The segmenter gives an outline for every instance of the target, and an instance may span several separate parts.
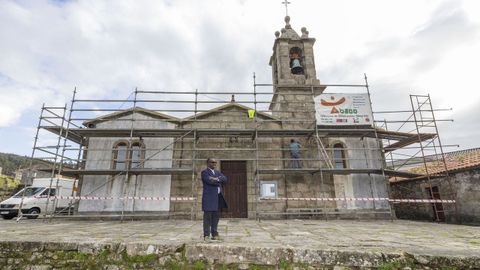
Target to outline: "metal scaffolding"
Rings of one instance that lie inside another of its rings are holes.
[[[451,200],[457,201],[457,195],[452,183],[444,152],[444,147],[458,147],[458,145],[443,145],[441,141],[437,123],[454,121],[451,119],[437,119],[434,112],[450,111],[453,109],[434,109],[430,95],[410,95],[411,111],[379,112],[381,114],[390,114],[401,115],[407,113],[408,117],[406,121],[391,121],[383,120],[383,126],[393,128],[397,131],[402,130],[416,135],[417,139],[408,147],[399,142],[391,144],[389,142],[390,147],[385,147],[386,159],[389,160],[389,167],[393,170],[406,170],[413,171],[421,175],[415,177],[405,178],[392,177],[393,182],[425,180],[425,190],[405,190],[403,196],[408,197],[410,193],[422,194],[424,199],[441,199],[438,194],[434,194],[434,190],[433,179],[444,179],[448,186],[448,190],[441,193]],[[445,221],[445,214],[451,213],[455,221],[459,223],[458,207],[457,203],[450,204],[436,203],[430,203],[433,211],[434,220],[440,222]],[[422,134],[433,134],[427,138],[422,138]],[[401,205],[409,211],[409,204]]]
[[[429,180],[432,176],[425,165],[425,174],[399,170],[399,166],[387,166],[386,159],[396,164],[395,153],[399,150],[418,148],[421,157],[425,160],[426,151],[433,147],[437,156],[444,157],[430,99],[424,102],[417,96],[411,96],[413,117],[403,122],[415,124],[416,129],[408,132],[387,129],[388,120],[378,121],[382,126],[338,127],[318,127],[312,109],[304,106],[298,106],[298,110],[278,110],[274,112],[265,106],[282,102],[272,99],[276,93],[271,91],[258,91],[258,87],[277,88],[272,84],[258,84],[254,75],[252,92],[171,91],[135,89],[128,99],[78,99],[76,88],[69,107],[42,107],[31,158],[51,161],[51,167],[44,169],[51,172],[52,179],[50,187],[57,186],[61,176],[67,176],[79,180],[78,194],[70,196],[69,207],[43,213],[43,217],[87,216],[128,218],[158,216],[175,217],[180,216],[195,219],[198,212],[199,185],[199,169],[209,153],[229,153],[231,157],[220,159],[224,161],[240,159],[250,163],[253,179],[253,194],[248,194],[251,217],[258,218],[265,215],[299,216],[298,212],[287,212],[289,201],[298,201],[299,197],[290,199],[286,190],[281,202],[286,204],[282,212],[266,211],[258,206],[276,202],[279,198],[263,200],[260,193],[262,179],[270,179],[272,175],[294,176],[309,175],[313,178],[319,178],[320,191],[312,202],[308,215],[336,216],[343,214],[331,206],[332,202],[328,196],[325,178],[337,175],[365,174],[382,176],[387,190],[389,177],[413,178],[426,176]],[[147,196],[137,196],[137,177],[144,175],[170,176],[172,186],[184,176],[191,177],[190,192],[177,198],[167,198],[170,202],[168,211],[155,213],[135,212],[136,200],[149,200]],[[338,168],[334,166],[332,154],[335,148],[326,145],[326,139],[337,138],[362,138],[363,147],[348,150],[364,151],[364,157],[342,157],[343,161],[365,160],[365,168]],[[79,203],[93,194],[101,199],[121,201],[121,211],[88,213],[79,215]],[[284,139],[299,138],[307,144],[303,156],[299,161],[303,163],[302,168],[289,168],[289,148],[285,146]],[[127,146],[122,167],[116,167],[114,155],[119,152],[111,147],[92,148],[89,142],[93,139],[125,140]],[[374,214],[385,213],[393,217],[392,204],[388,202],[388,209],[377,209],[376,192],[376,182],[369,178],[372,208],[356,212],[356,214]],[[120,177],[124,180],[119,198],[108,198],[109,194],[98,195],[96,192]],[[86,193],[81,190],[87,176],[105,176],[106,180]],[[318,95],[312,86],[309,92],[284,94],[283,95],[305,95],[302,99],[289,103],[303,105]],[[365,84],[355,85],[329,84],[322,87],[362,88],[371,97],[366,75]],[[148,139],[170,139],[169,143],[156,147],[142,143]],[[161,121],[173,123],[175,128],[158,128],[153,124]],[[52,133],[57,142],[53,145],[42,144],[39,138],[44,135],[50,142]],[[292,119],[273,116],[279,114],[289,115],[293,113],[306,116]],[[111,164],[100,168],[91,169],[86,163]],[[134,143],[139,145],[139,160],[134,159]],[[133,195],[128,190],[131,177],[135,177]],[[363,137],[375,140],[375,147],[366,145]],[[219,140],[219,145],[206,145],[204,140]],[[380,155],[374,158],[368,156],[366,151],[377,151]],[[290,124],[300,124],[305,128],[282,128]],[[252,113],[249,117],[235,118],[239,113]],[[218,118],[204,119],[207,114],[215,114]],[[56,206],[60,196],[54,196],[52,203]],[[427,132],[422,129],[433,126],[435,131]],[[102,158],[94,159],[97,152],[104,153]],[[432,119],[426,120],[426,111],[431,112]],[[168,164],[164,166],[148,167],[148,164]],[[374,162],[381,162],[381,167],[373,168]],[[158,156],[168,151],[172,157]],[[422,109],[428,103],[431,110]],[[320,207],[316,206],[320,200],[324,203]],[[127,201],[133,201],[127,210]],[[176,211],[177,202],[182,211]],[[114,123],[104,126],[99,123]],[[190,204],[187,208],[181,205]],[[280,146],[272,142],[280,142]]]

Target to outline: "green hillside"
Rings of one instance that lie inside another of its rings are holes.
[[[9,177],[4,175],[0,175],[0,189],[13,189],[17,187],[19,183],[19,182],[14,180],[13,177]]]
[[[12,176],[14,176],[16,170],[20,168],[25,168],[29,166],[30,162],[30,158],[26,156],[21,156],[13,154],[7,153],[0,153],[0,165],[3,169],[2,174]]]
[[[18,191],[19,185],[19,181],[16,181],[11,177],[3,175],[0,175],[0,201],[2,201],[6,199],[11,196],[14,192]]]

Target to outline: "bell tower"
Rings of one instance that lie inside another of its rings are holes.
[[[315,39],[309,37],[309,33],[304,26],[301,30],[301,37],[292,28],[290,24],[290,16],[285,16],[285,27],[275,33],[276,38],[273,47],[273,52],[269,63],[272,67],[272,78],[274,94],[270,105],[270,109],[275,117],[284,120],[283,128],[312,128],[315,124],[315,115],[314,96],[322,93],[325,87],[321,85],[316,75],[313,47]],[[291,121],[297,119],[299,121]]]
[[[290,24],[290,16],[285,16],[285,27],[275,33],[276,38],[273,48],[273,54],[270,59],[270,64],[272,68],[273,83],[276,85],[319,85],[320,83],[316,77],[316,73],[314,59],[313,46],[315,42],[315,38],[309,38],[309,33],[305,27],[301,28],[302,35],[300,36],[292,28]]]

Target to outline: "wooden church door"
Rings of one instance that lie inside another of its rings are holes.
[[[223,187],[225,199],[228,205],[228,209],[222,209],[221,213],[221,217],[228,218],[248,218],[248,213],[247,206],[248,208],[247,197],[247,170],[246,161],[221,161],[221,171],[228,179],[227,183]]]

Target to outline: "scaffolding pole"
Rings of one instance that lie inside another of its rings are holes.
[[[192,123],[192,124],[193,134],[192,149],[193,147],[192,158],[192,191],[192,196],[193,198],[197,198],[197,186],[196,171],[197,143],[198,138],[197,136],[196,127],[193,126],[193,125],[196,122]],[[195,220],[196,219],[198,203],[198,199],[195,199],[192,203],[191,216],[191,220]],[[197,116],[198,104],[196,101],[198,101],[198,89],[195,89],[195,105],[194,120],[197,120]]]
[[[389,182],[389,180],[385,173],[385,162],[381,162],[381,167],[382,177],[384,180],[385,186],[387,193],[387,194],[391,194]],[[370,109],[373,111],[372,101],[370,91],[368,80],[366,73],[364,73],[365,86],[369,100],[370,105]],[[377,147],[380,151],[380,155],[382,155],[384,160],[384,153],[382,145],[377,132],[377,128],[376,128],[374,128],[375,138],[377,146]],[[393,204],[389,203],[389,209],[390,215],[392,222],[395,217],[392,205]],[[377,191],[376,184],[374,180],[374,187],[375,191]],[[370,178],[370,188],[371,186],[372,178],[371,180]],[[372,113],[373,121],[375,121],[374,117]],[[373,201],[374,209],[375,211],[375,204]],[[373,124],[374,126],[375,127],[375,122]]]
[[[55,188],[56,194],[54,195],[59,195],[59,180],[61,176],[62,173],[65,154],[66,149],[67,141],[71,120],[70,121],[72,114],[72,109],[74,104],[76,93],[76,88],[75,86],[73,93],[72,99],[70,104],[70,108],[66,125],[65,132],[66,134],[63,140],[63,143],[62,150],[60,158],[60,162],[56,179],[56,184]],[[50,216],[50,222],[51,220],[55,214],[55,210],[58,202],[57,197],[55,197],[53,205],[53,210],[51,215]],[[73,186],[72,188],[72,193],[73,191]],[[61,138],[61,136],[58,137]]]
[[[440,140],[433,110],[432,101],[431,103],[430,95],[410,95],[410,98],[413,115],[415,122],[415,128],[419,138],[418,142],[420,147],[420,151],[422,156],[423,166],[425,170],[428,187],[428,191],[427,195],[432,198],[435,196],[432,181],[432,177],[425,157],[426,157],[425,150],[423,142],[420,138],[421,128],[434,128],[436,136],[429,141],[428,144],[433,144],[434,156],[438,161],[437,147],[435,147],[435,140],[438,140],[438,148],[440,148],[441,155],[440,158],[444,169],[445,177],[450,188],[450,195],[454,195],[455,200],[457,199],[448,173],[448,169]],[[434,212],[435,221],[442,222],[446,219],[444,206],[442,204],[432,203],[432,207]],[[423,120],[425,111],[420,109],[425,106],[430,107],[429,111],[433,120],[433,126],[429,126],[419,125],[417,122],[418,119]],[[457,222],[460,222],[458,212],[458,208],[457,203],[454,204],[455,218]]]
[[[254,112],[255,132],[254,136],[255,150],[254,173],[254,184],[255,190],[254,197],[255,219],[258,221],[260,221],[258,206],[260,198],[260,188],[261,188],[259,168],[259,155],[258,148],[259,150],[258,139],[259,141],[258,133],[257,104],[256,100],[257,100],[256,77],[255,73],[253,73],[253,81],[254,85],[253,89],[254,107]],[[248,211],[248,199],[247,201],[247,213]],[[248,197],[248,190],[247,192],[247,199]]]
[[[46,218],[49,211],[48,207],[49,205],[50,200],[53,181],[55,174],[56,169],[58,152],[59,152],[60,144],[64,127],[65,118],[67,107],[67,103],[63,108],[63,116],[61,117],[60,132],[58,136],[57,144],[59,147],[57,147],[55,153],[55,157],[53,166],[50,179],[50,183],[48,189],[46,205],[45,209],[44,218]],[[52,212],[52,216],[55,211],[55,202],[53,202]],[[61,165],[60,163],[59,167],[59,169]],[[62,160],[60,160],[61,164]]]

